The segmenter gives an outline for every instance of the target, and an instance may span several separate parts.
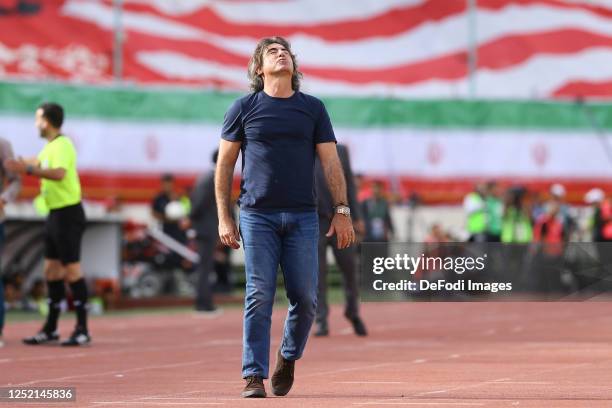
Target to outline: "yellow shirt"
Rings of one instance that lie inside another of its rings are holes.
[[[47,206],[50,210],[57,209],[77,204],[81,201],[81,187],[79,178],[76,167],[76,151],[70,139],[62,135],[59,135],[45,146],[38,156],[39,161],[42,169],[49,169],[62,168],[66,171],[64,178],[60,180],[51,180],[41,178],[41,194],[44,199]]]

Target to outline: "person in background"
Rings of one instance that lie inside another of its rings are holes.
[[[525,188],[521,187],[514,187],[509,190],[507,194],[507,203],[503,215],[501,233],[501,242],[506,243],[512,243],[525,244],[531,242],[533,238],[533,228],[529,208],[526,201],[526,196],[527,192]]]
[[[21,188],[21,179],[19,175],[6,169],[4,165],[5,160],[14,158],[12,147],[9,141],[0,137],[0,184],[1,188],[0,199],[0,257],[3,251],[5,236],[4,220],[5,218],[5,208],[6,204],[14,200],[17,196]],[[4,347],[3,336],[3,332],[5,312],[4,289],[2,282],[2,272],[0,269],[0,347]]]
[[[584,203],[590,207],[591,213],[587,221],[586,228],[590,235],[591,241],[596,242],[602,242],[603,239],[602,234],[602,227],[604,224],[604,220],[602,216],[602,203],[606,197],[602,189],[598,188],[591,188],[584,196]]]
[[[389,203],[383,193],[383,183],[379,181],[374,181],[372,188],[372,196],[362,202],[361,208],[363,217],[365,224],[365,237],[364,241],[369,242],[389,242],[394,232],[394,230]]]
[[[161,190],[151,203],[152,215],[161,225],[164,233],[185,247],[188,243],[187,231],[189,227],[189,221],[188,217],[190,209],[190,205],[188,197],[180,194],[176,186],[174,175],[167,173],[162,175],[161,180]],[[179,267],[185,270],[189,270],[192,265],[172,250],[168,256],[168,264],[174,267]]]
[[[369,193],[365,187],[365,183],[363,174],[359,173],[355,173],[354,176],[354,180],[357,199],[359,203],[363,202],[364,200],[368,198],[368,193]]]
[[[167,173],[162,175],[161,180],[161,190],[154,198],[151,205],[153,217],[161,223],[163,232],[182,243],[186,243],[186,238],[185,231],[181,228],[180,221],[187,212],[183,205],[183,212],[174,210],[179,207],[176,203],[182,204],[180,195],[176,189],[174,175]],[[172,203],[172,208],[167,208]]]
[[[232,269],[231,258],[232,248],[222,245],[218,240],[214,253],[214,269],[216,276],[216,280],[213,286],[213,293],[221,293],[228,294],[233,291],[233,286]]]
[[[591,229],[592,240],[595,244],[599,261],[601,265],[600,276],[588,280],[590,284],[600,281],[609,280],[612,273],[612,248],[609,243],[612,242],[612,201],[600,188],[593,188],[585,196],[585,203],[592,205],[593,213],[590,223]],[[587,276],[587,279],[593,277]]]
[[[430,227],[429,233],[424,240],[424,243],[429,244],[443,243],[447,242],[451,242],[451,238],[447,231],[445,231],[441,224],[437,223],[433,223]]]
[[[344,249],[338,249],[336,237],[329,237],[325,235],[329,230],[334,213],[333,209],[334,204],[332,195],[327,185],[323,168],[319,159],[315,160],[315,178],[317,193],[319,224],[319,244],[318,248],[319,266],[318,300],[317,305],[315,336],[325,336],[329,335],[328,321],[329,309],[327,301],[327,275],[328,271],[327,256],[327,247],[332,248],[337,265],[342,274],[345,296],[345,308],[344,315],[351,323],[355,333],[359,336],[367,336],[367,331],[365,325],[359,315],[359,293],[356,246],[351,246]],[[347,186],[348,204],[350,208],[356,233],[363,232],[364,227],[357,197],[357,192],[352,171],[347,147],[341,144],[337,144],[338,155],[343,169]]]
[[[191,209],[190,218],[192,227],[196,233],[197,248],[200,259],[197,267],[198,281],[196,292],[195,307],[196,311],[209,312],[216,310],[213,301],[212,293],[209,276],[214,267],[214,260],[213,256],[218,239],[218,220],[216,206],[214,181],[215,173],[213,170],[202,175],[197,179],[191,195]],[[219,150],[215,150],[212,156],[212,162],[216,165]]]
[[[506,193],[505,206],[502,220],[501,241],[503,245],[499,259],[501,263],[500,269],[506,272],[505,276],[516,276],[515,283],[516,290],[520,288],[524,285],[528,286],[532,280],[532,278],[529,273],[530,258],[527,254],[528,245],[533,239],[533,224],[529,204],[527,200],[528,194],[527,190],[521,186],[511,187]]]
[[[64,108],[56,103],[43,103],[37,108],[35,116],[35,124],[40,134],[47,142],[37,158],[25,159],[8,159],[3,163],[7,169],[16,173],[30,175],[40,179],[41,187],[41,195],[49,212],[46,220],[45,235],[44,273],[47,282],[49,309],[47,320],[42,329],[36,335],[22,339],[24,343],[30,345],[39,345],[59,340],[57,329],[62,303],[65,297],[65,283],[69,284],[73,297],[77,320],[74,331],[68,339],[62,342],[62,346],[81,346],[91,342],[87,324],[88,308],[88,291],[81,267],[81,240],[86,227],[86,217],[81,201],[81,186],[77,168],[77,153],[71,140],[62,133],[61,128],[64,121]]]
[[[485,185],[480,183],[476,185],[474,190],[466,195],[463,202],[463,207],[467,217],[466,228],[469,236],[468,241],[471,242],[486,242],[487,238],[487,219],[486,204],[485,200],[486,196],[486,190]]]
[[[499,196],[497,183],[494,181],[489,181],[486,185],[486,193],[485,202],[486,220],[487,224],[486,228],[487,242],[501,242],[502,222],[504,207],[503,203]]]
[[[586,193],[584,199],[586,204],[590,205],[593,211],[590,223],[591,237],[593,242],[603,242],[612,241],[612,221],[610,211],[610,199],[606,198],[604,192],[598,188],[593,188]]]
[[[571,213],[570,208],[565,201],[566,195],[566,189],[562,184],[556,183],[550,187],[550,198],[548,202],[548,208],[553,207],[558,209],[558,213],[559,221],[563,223],[563,227],[568,239],[576,228],[576,222]]]
[[[534,229],[534,242],[538,243],[536,259],[536,270],[538,274],[538,289],[542,292],[558,291],[561,286],[561,270],[563,266],[563,257],[566,245],[569,239],[569,235],[570,231],[562,213],[560,200],[552,199],[547,205],[547,211],[536,222]]]

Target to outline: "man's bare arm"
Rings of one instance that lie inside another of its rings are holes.
[[[241,142],[233,142],[221,140],[219,148],[215,178],[215,193],[219,222],[219,235],[222,243],[235,249],[239,248],[239,235],[234,221],[231,215],[231,192],[234,169],[240,150]]]
[[[41,178],[58,181],[64,178],[66,172],[64,168],[43,169],[36,166],[37,167],[32,167],[31,174],[34,176]]]
[[[6,169],[17,174],[30,174],[36,177],[58,181],[63,179],[66,173],[65,169],[60,167],[56,168],[46,169],[41,168],[38,164],[32,164],[33,160],[27,160],[22,158],[14,159],[9,158],[5,160],[4,164]]]
[[[344,205],[348,205],[346,183],[341,163],[338,156],[335,143],[334,142],[317,144],[317,150],[323,169],[325,177],[335,205],[343,204]]]
[[[241,142],[230,142],[225,140],[221,140],[218,157],[215,176],[215,193],[217,205],[218,215],[220,219],[231,218],[231,190],[235,164],[239,155]]]
[[[317,150],[329,189],[331,193],[335,205],[343,204],[348,206],[346,184],[342,167],[337,152],[335,143],[323,143],[317,144]],[[355,235],[350,217],[339,214],[334,214],[327,236],[330,237],[335,233],[337,238],[337,247],[340,249],[346,248],[355,242]]]

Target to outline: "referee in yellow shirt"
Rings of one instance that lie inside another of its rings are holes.
[[[61,343],[64,346],[80,346],[91,342],[87,327],[87,287],[81,271],[80,260],[81,241],[86,222],[84,211],[81,202],[81,188],[77,168],[76,152],[71,140],[60,132],[64,117],[63,107],[55,103],[43,103],[36,111],[35,124],[42,138],[46,139],[47,143],[36,159],[7,160],[5,164],[6,168],[17,173],[25,173],[41,179],[41,193],[49,212],[45,228],[45,254],[44,271],[48,286],[49,312],[46,322],[41,331],[34,336],[23,339],[24,344],[37,345],[60,340],[57,327],[61,303],[65,296],[65,281],[69,284],[73,296],[77,319],[76,328],[70,337]]]

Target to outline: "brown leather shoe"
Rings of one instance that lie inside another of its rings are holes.
[[[246,382],[246,385],[244,389],[241,394],[243,398],[266,398],[266,393],[262,377],[256,376],[250,376],[245,378]]]
[[[275,370],[271,378],[272,391],[275,396],[285,396],[290,390],[293,384],[294,378],[294,373],[295,361],[286,359],[282,356],[280,348],[277,353],[277,361]]]

